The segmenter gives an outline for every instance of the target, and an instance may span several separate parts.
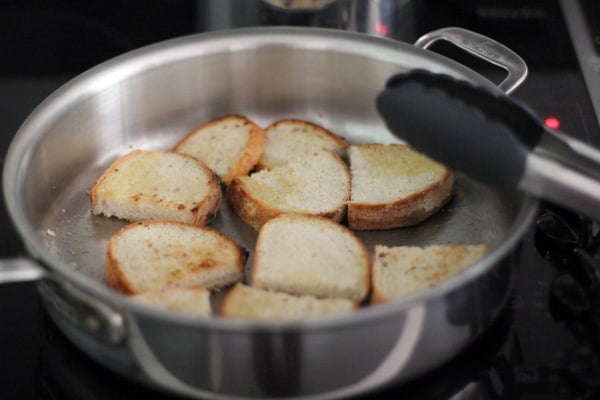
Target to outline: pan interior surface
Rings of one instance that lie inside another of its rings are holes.
[[[157,45],[113,60],[85,74],[63,88],[45,102],[23,126],[17,137],[12,156],[10,177],[16,184],[10,200],[18,210],[16,218],[26,240],[43,249],[51,265],[57,260],[64,271],[75,271],[104,286],[104,255],[108,238],[124,225],[124,221],[91,215],[88,191],[106,167],[117,157],[134,149],[169,149],[196,126],[222,115],[241,114],[264,126],[283,118],[300,118],[319,124],[353,143],[392,143],[398,141],[386,129],[375,108],[375,98],[391,75],[415,68],[424,68],[468,79],[475,79],[467,71],[406,45],[390,41],[332,32],[309,33],[281,30],[276,35],[251,31],[228,35],[217,34],[186,38]],[[500,193],[459,174],[454,199],[435,216],[414,227],[383,231],[357,232],[370,250],[376,244],[397,245],[462,244],[487,243],[494,251],[512,236],[520,222],[522,197],[514,193]],[[246,249],[253,249],[256,233],[231,212],[224,201],[219,214],[211,226],[224,232]]]

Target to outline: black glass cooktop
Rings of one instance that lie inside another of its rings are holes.
[[[600,398],[600,298],[598,294],[599,244],[599,225],[587,218],[544,203],[537,222],[524,237],[516,270],[516,283],[508,305],[501,316],[483,337],[446,365],[406,385],[388,388],[364,398],[381,399],[494,399],[555,400]],[[0,65],[0,153],[3,161],[9,142],[20,124],[40,101],[68,79],[103,60],[149,43],[205,29],[202,1],[130,1],[117,7],[102,1],[15,1],[3,1],[0,7],[1,51],[3,55]],[[439,27],[460,26],[485,34],[509,46],[523,57],[530,68],[529,79],[513,94],[544,118],[554,117],[564,131],[600,147],[600,132],[559,6],[555,1],[520,1],[416,0],[413,38]],[[96,364],[65,339],[45,313],[32,282],[0,285],[0,399],[166,399],[172,397],[137,385]],[[26,254],[12,227],[2,201],[0,209],[0,256],[7,257]],[[474,60],[464,59],[494,80],[497,71],[488,71]],[[434,50],[461,58],[454,50],[440,46]]]

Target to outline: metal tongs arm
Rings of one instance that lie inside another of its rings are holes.
[[[386,88],[377,99],[378,109],[391,132],[398,136],[420,151],[456,170],[461,171],[484,183],[507,189],[516,188],[576,210],[600,220],[600,151],[565,134],[547,129],[541,121],[527,108],[508,97],[448,76],[418,70],[395,76],[389,80]]]

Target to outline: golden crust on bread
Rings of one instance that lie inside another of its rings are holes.
[[[134,294],[149,291],[163,290],[178,287],[191,287],[200,286],[210,289],[220,288],[242,280],[244,276],[244,269],[247,253],[227,236],[211,228],[172,221],[141,221],[127,225],[112,236],[109,241],[105,257],[105,277],[108,285],[127,294]]]
[[[387,302],[392,300],[405,298],[437,285],[462,271],[487,255],[490,250],[486,244],[467,245],[451,244],[449,245],[432,245],[423,247],[413,246],[399,246],[389,247],[381,245],[375,246],[374,250],[372,272],[372,303],[378,303]]]
[[[90,190],[91,209],[94,214],[134,221],[155,219],[160,220],[171,220],[201,225],[209,224],[216,216],[222,197],[220,185],[213,172],[200,161],[187,155],[164,151],[134,150],[117,159],[108,167]]]
[[[428,218],[439,211],[452,197],[455,181],[454,174],[444,166],[428,158],[405,145],[362,144],[350,146],[349,152],[352,177],[352,192],[347,211],[348,227],[358,230],[368,230],[389,229],[414,225]]]
[[[347,166],[339,156],[329,151],[319,151],[308,155],[295,159],[286,164],[257,172],[249,176],[239,177],[232,181],[227,192],[227,200],[233,211],[249,225],[257,230],[268,220],[282,214],[289,213],[294,213],[320,216],[340,222],[345,214],[347,200],[350,195],[350,174]]]
[[[268,221],[259,232],[251,268],[251,286],[297,295],[310,295],[322,298],[345,298],[359,302],[365,299],[369,292],[370,284],[370,258],[364,243],[348,228],[326,218],[296,214],[285,214]]]
[[[332,151],[345,159],[347,149],[349,145],[344,139],[321,126],[305,120],[297,119],[283,119],[272,124],[265,129],[266,137],[266,144],[263,152],[257,164],[257,169],[267,169],[282,165],[293,159],[311,154],[316,151],[325,150]]]
[[[163,310],[193,317],[207,317],[212,314],[212,310],[210,300],[210,291],[203,287],[178,287],[160,290],[143,292],[138,294],[131,295],[130,298],[139,303]]]
[[[348,299],[338,298],[325,299],[307,295],[292,295],[285,293],[266,290],[238,283],[228,292],[221,304],[220,315],[231,318],[240,318],[248,320],[265,320],[270,321],[312,318],[327,315],[349,313],[358,307],[357,303]]]
[[[237,176],[247,175],[255,166],[262,154],[266,141],[266,134],[259,126],[246,117],[238,115],[228,115],[210,121],[196,128],[176,144],[173,151],[190,155],[202,161],[218,175],[222,182],[227,184]]]
[[[348,224],[352,229],[361,230],[381,230],[412,226],[417,224],[425,220],[438,212],[452,197],[452,193],[455,182],[453,173],[447,171],[439,181],[412,195],[387,204],[371,204],[349,203],[347,212]],[[423,204],[432,204],[432,206],[424,207]]]

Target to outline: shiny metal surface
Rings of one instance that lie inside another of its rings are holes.
[[[416,37],[415,29],[416,13],[418,2],[413,0],[313,0],[205,0],[199,4],[199,22],[209,30],[217,30],[253,26],[311,26],[325,28],[334,28],[385,37],[391,37],[398,40],[413,42]]]
[[[596,176],[583,173],[571,167],[566,167],[558,161],[544,156],[532,151],[527,157],[525,172],[518,186],[530,193],[549,200],[573,210],[581,212],[593,218],[600,218],[600,179]],[[597,168],[600,172],[600,163]]]
[[[518,193],[502,193],[459,176],[456,196],[449,206],[427,222],[412,228],[360,234],[369,248],[374,244],[488,243],[492,251],[487,258],[440,286],[402,302],[362,309],[350,316],[281,323],[252,323],[222,319],[194,320],[140,307],[103,285],[103,259],[106,241],[124,222],[90,215],[87,191],[102,171],[114,158],[134,148],[169,148],[192,128],[219,115],[234,113],[244,114],[264,126],[280,118],[292,117],[312,120],[354,142],[395,142],[375,111],[375,97],[391,75],[414,68],[422,68],[495,87],[479,75],[446,58],[403,43],[345,32],[315,29],[261,28],[197,35],[158,44],[109,61],[75,79],[48,98],[21,127],[10,148],[4,172],[4,188],[8,209],[30,253],[53,272],[53,279],[63,280],[87,296],[104,302],[110,318],[123,319],[127,337],[110,345],[66,320],[50,301],[45,304],[63,331],[88,354],[113,369],[139,381],[190,396],[217,399],[274,397],[323,399],[347,397],[406,380],[432,368],[458,353],[491,323],[505,303],[512,280],[511,268],[516,246],[535,214],[536,202]],[[224,231],[244,247],[252,250],[256,234],[224,207],[212,227]]]
[[[499,83],[498,88],[508,94],[512,93],[526,78],[528,74],[528,69],[526,64],[520,56],[501,44],[487,37],[456,27],[452,27],[431,32],[419,38],[415,44],[420,47],[427,49],[437,41],[442,40],[448,41],[475,56],[485,60],[492,64],[502,68],[508,73],[503,81]]]
[[[600,150],[588,144],[555,130],[545,129],[540,141],[533,151],[528,154],[524,173],[519,185],[523,190],[594,218],[600,218]]]
[[[42,298],[49,308],[53,309],[58,315],[72,326],[99,341],[109,345],[121,345],[127,336],[127,330],[124,323],[124,319],[121,313],[95,296],[89,294],[67,281],[55,279],[50,275],[39,283],[38,288]]]
[[[0,284],[10,283],[15,282],[36,281],[46,276],[46,271],[37,263],[30,259],[19,257],[10,259],[0,260]]]

